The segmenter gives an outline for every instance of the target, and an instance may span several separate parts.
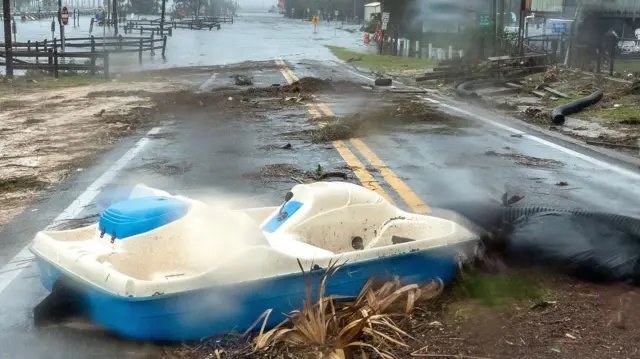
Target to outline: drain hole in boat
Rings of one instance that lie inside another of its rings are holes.
[[[364,248],[363,240],[361,237],[357,236],[352,238],[352,247],[356,250],[363,250]]]
[[[412,242],[416,241],[413,239],[393,235],[392,238],[392,242],[395,246],[395,244],[399,244]]]

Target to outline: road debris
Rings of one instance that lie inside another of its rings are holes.
[[[253,79],[250,77],[246,75],[239,74],[235,74],[231,76],[234,80],[236,85],[241,86],[249,86],[253,85]]]

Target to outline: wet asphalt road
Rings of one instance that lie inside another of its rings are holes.
[[[365,152],[358,141],[344,141],[348,148],[367,167],[368,171],[399,207],[411,209],[406,200],[412,192],[430,207],[454,200],[484,197],[488,194],[499,195],[507,188],[514,193],[526,195],[526,204],[551,206],[595,208],[639,215],[640,175],[637,164],[627,164],[530,129],[525,125],[469,105],[428,95],[422,95],[445,111],[469,119],[468,123],[454,133],[438,131],[433,125],[421,124],[361,139],[371,151]],[[265,181],[259,175],[264,165],[283,163],[295,164],[302,169],[312,170],[319,164],[328,169],[344,166],[346,160],[330,145],[312,145],[300,140],[285,140],[277,134],[296,126],[306,114],[301,110],[293,108],[274,116],[268,115],[254,122],[215,117],[206,110],[180,111],[164,114],[158,121],[159,133],[149,137],[143,148],[116,172],[114,178],[99,188],[96,196],[77,216],[90,220],[131,185],[142,183],[185,195],[213,201],[225,201],[236,207],[278,204],[286,191],[293,184],[290,178]],[[142,132],[137,136],[129,137],[89,167],[73,176],[54,190],[48,200],[33,205],[0,232],[0,266],[5,266],[0,274],[0,358],[156,358],[164,356],[162,348],[146,343],[129,342],[112,337],[87,323],[77,322],[41,328],[34,328],[31,317],[32,309],[46,294],[42,288],[30,261],[14,280],[9,281],[5,265],[42,229],[115,164],[146,135]],[[322,44],[309,41],[298,51],[288,34],[299,29],[300,24],[283,22],[278,25],[281,31],[255,40],[271,50],[263,55],[242,53],[242,49],[228,51],[230,61],[265,59],[282,56],[296,77],[313,75],[322,78],[346,78],[366,84],[372,81],[365,75],[333,61],[320,61],[313,55],[327,52]],[[336,115],[351,113],[367,106],[367,98],[344,94],[319,98]],[[195,92],[228,85],[228,76],[215,76],[210,72],[189,75]],[[257,85],[284,84],[287,80],[277,68],[254,73]],[[548,160],[552,165],[532,165],[527,156]],[[293,150],[269,149],[288,142],[293,145]],[[557,186],[558,182],[567,182],[569,186]]]

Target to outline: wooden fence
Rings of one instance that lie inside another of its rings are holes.
[[[143,58],[143,52],[149,51],[151,56],[155,56],[155,50],[160,50],[164,59],[166,52],[166,36],[160,38],[148,37],[124,37],[120,36],[116,37],[97,38],[93,36],[85,38],[70,38],[65,41],[65,52],[62,51],[62,43],[56,39],[52,41],[45,40],[41,41],[32,41],[13,43],[10,57],[14,69],[29,70],[40,70],[51,71],[57,78],[59,70],[80,71],[86,71],[92,74],[103,72],[105,76],[109,77],[109,56],[113,54],[130,53],[138,53],[138,60],[141,65]],[[4,49],[4,44],[0,43],[0,65],[6,66],[7,54]],[[86,59],[82,64],[66,63],[66,58],[73,59]],[[96,61],[100,59],[104,60],[100,66]],[[77,49],[81,51],[67,51],[68,49]]]
[[[220,22],[214,17],[202,17],[197,20],[189,18],[181,19],[174,19],[165,21],[162,27],[159,19],[155,20],[129,20],[125,25],[125,33],[135,33],[139,31],[140,34],[147,32],[154,34],[172,36],[172,29],[178,29],[201,30],[206,29],[211,30],[214,28],[220,29],[221,27]]]

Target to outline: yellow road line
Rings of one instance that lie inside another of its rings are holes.
[[[378,193],[388,201],[393,204],[393,200],[388,195],[373,176],[367,171],[362,163],[346,145],[343,141],[339,140],[337,141],[333,141],[333,145],[345,161],[350,167],[361,183],[363,187]]]
[[[293,72],[286,64],[286,63],[282,58],[278,58],[275,63],[281,67],[281,73],[283,70],[286,71],[289,77],[292,81],[287,80],[290,84],[299,80],[299,79]]]
[[[289,72],[289,74],[294,81],[295,83],[295,81],[299,81],[299,78],[287,67],[284,68]]]
[[[382,177],[400,196],[415,213],[430,213],[430,207],[424,203],[417,194],[410,189],[407,184],[398,177],[362,140],[354,138],[349,140],[353,145],[367,160],[372,165],[379,170]],[[322,103],[318,103],[317,107],[328,116],[334,116],[334,114],[330,108]]]
[[[321,116],[320,112],[315,108],[313,104],[307,104],[307,109],[310,114],[311,114],[312,118],[320,118]]]
[[[421,199],[417,194],[410,189],[408,185],[397,176],[362,140],[354,138],[350,140],[353,145],[367,160],[372,165],[379,170],[382,177],[400,196],[415,213],[420,213],[425,214],[431,211],[430,207],[425,203]]]
[[[334,114],[330,108],[326,105],[323,103],[318,103],[317,105],[320,110],[327,116],[334,116]]]
[[[288,69],[285,63],[280,59],[276,59],[275,61],[276,65],[278,65],[280,71],[287,82],[287,83],[291,84],[294,82],[288,72]]]
[[[379,182],[368,172],[363,164],[351,150],[347,146],[342,140],[332,142],[334,147],[354,173],[362,185],[362,186],[379,194],[389,202],[393,204],[394,202],[391,198],[381,186]],[[311,114],[312,118],[318,118],[322,117],[321,112],[328,116],[335,116],[330,108],[323,103],[319,103],[314,106],[314,104],[307,104],[307,111]],[[286,65],[282,59],[276,59],[276,64],[280,66],[280,70],[287,82],[291,83],[298,80]],[[328,124],[322,121],[319,125],[323,127]],[[296,80],[292,81],[294,77]]]

